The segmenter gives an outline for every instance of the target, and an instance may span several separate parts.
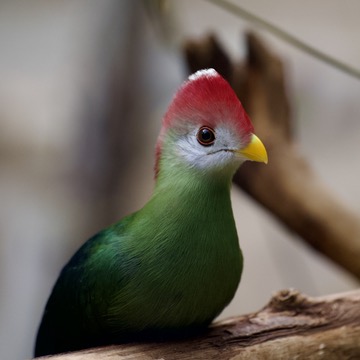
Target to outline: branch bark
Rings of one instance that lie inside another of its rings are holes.
[[[355,359],[360,358],[360,290],[353,292],[317,298],[310,298],[294,290],[283,290],[274,295],[267,306],[258,312],[251,314],[226,320],[213,325],[206,334],[190,339],[159,343],[125,344],[87,350],[44,358],[54,360],[91,360],[95,359],[122,360],[136,359],[140,360],[159,359],[167,360],[186,359],[236,359],[243,360],[252,359],[263,360],[300,359],[313,360]]]
[[[210,36],[200,41],[189,41],[184,45],[184,50],[190,72],[209,67],[213,67],[229,81],[252,119],[257,134],[263,141],[268,151],[269,164],[265,166],[249,162],[244,164],[234,177],[234,182],[258,202],[270,211],[287,228],[301,236],[304,241],[360,279],[360,218],[344,207],[329,191],[299,151],[296,144],[290,106],[286,90],[283,65],[277,56],[273,55],[255,34],[247,34],[248,55],[244,64],[233,64],[214,36]]]

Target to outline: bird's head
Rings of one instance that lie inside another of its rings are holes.
[[[253,132],[254,130],[250,120],[238,98],[228,83],[213,69],[206,69],[197,72],[189,77],[176,93],[165,115],[156,150],[156,177],[163,167],[172,168],[182,165],[186,167],[196,169],[200,172],[211,173],[220,173],[232,175],[244,160],[249,160],[267,163],[267,155],[264,145]]]

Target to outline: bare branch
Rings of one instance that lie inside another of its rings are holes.
[[[285,290],[277,293],[263,309],[256,313],[229,319],[213,325],[206,334],[190,339],[178,341],[169,341],[161,343],[124,344],[92,349],[45,358],[53,360],[89,360],[98,359],[117,360],[182,359],[239,359],[243,360],[252,359],[262,360],[301,359],[312,360],[355,359],[360,357],[360,291],[317,298],[311,298],[303,295],[293,290]]]

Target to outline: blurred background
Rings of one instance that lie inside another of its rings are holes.
[[[181,47],[185,38],[197,38],[211,31],[215,33],[232,57],[241,59],[245,55],[244,30],[253,29],[265,39],[272,50],[285,60],[289,92],[295,117],[299,149],[308,159],[326,185],[353,211],[360,214],[360,118],[360,82],[287,45],[243,20],[203,0],[164,1],[104,0],[65,0],[53,2],[42,0],[0,0],[0,324],[0,359],[23,359],[32,357],[34,340],[46,300],[61,268],[81,243],[97,231],[142,206],[150,196],[153,185],[153,152],[162,117],[174,92],[187,75]],[[234,210],[245,258],[245,271],[236,298],[220,317],[255,311],[264,305],[275,290],[293,286],[313,296],[349,290],[359,285],[349,275],[313,251],[284,229],[265,211],[238,190],[233,189]],[[357,0],[337,1],[233,0],[245,8],[279,26],[317,48],[356,67],[360,67],[360,45],[358,41],[360,4]],[[160,18],[156,6],[163,6]]]

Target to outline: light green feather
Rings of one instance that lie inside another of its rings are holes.
[[[168,156],[161,158],[159,173],[153,195],[149,201],[142,209],[104,230],[84,244],[64,268],[49,299],[37,338],[36,355],[48,354],[134,338],[143,331],[154,333],[161,330],[166,331],[185,332],[194,327],[205,327],[218,315],[234,296],[242,272],[242,259],[230,201],[230,188],[233,169],[228,169],[222,173],[218,171],[210,174],[189,165],[171,152],[172,138],[168,137],[164,143]]]

